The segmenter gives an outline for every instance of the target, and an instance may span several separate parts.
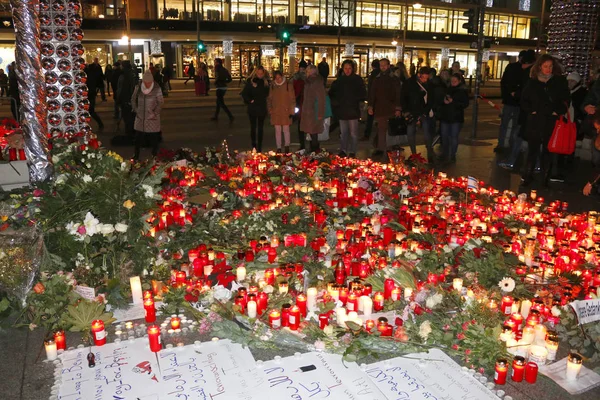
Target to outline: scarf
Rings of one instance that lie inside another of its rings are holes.
[[[281,83],[278,83],[274,80],[273,82],[276,84],[274,85],[280,86],[284,84],[285,82],[286,84],[286,79],[284,76],[283,79]]]
[[[425,92],[424,99],[425,104],[428,104],[428,92],[418,79],[416,81],[420,87],[421,89],[421,90]],[[434,114],[432,109],[431,108],[428,114],[429,117],[433,117]]]
[[[538,80],[544,83],[548,82],[551,78],[552,78],[553,74],[544,74],[540,72],[538,74]]]
[[[148,89],[142,82],[141,87],[141,89],[143,94],[146,95],[150,94],[154,87],[154,83],[153,81],[151,85]]]

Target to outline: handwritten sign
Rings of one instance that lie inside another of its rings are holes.
[[[74,291],[78,294],[83,298],[89,300],[95,300],[96,296],[95,290],[96,289],[85,286],[78,285],[74,287]]]
[[[574,310],[578,318],[579,324],[585,324],[596,321],[600,320],[600,299],[593,299],[589,300],[579,300],[569,303]]]
[[[263,398],[283,400],[288,399],[322,399],[327,398],[333,400],[387,400],[382,393],[369,379],[365,373],[355,363],[343,362],[340,355],[313,352],[266,362],[260,367],[267,381],[267,391],[263,391]]]
[[[428,353],[414,354],[368,365],[366,372],[371,380],[389,399],[400,400],[497,400],[496,396],[471,375],[462,371],[461,367],[442,351],[434,348]]]

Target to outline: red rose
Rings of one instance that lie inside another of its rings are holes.
[[[34,292],[37,294],[43,294],[45,291],[45,287],[42,282],[38,282],[33,288]]]

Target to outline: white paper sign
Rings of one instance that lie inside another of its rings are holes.
[[[498,400],[497,396],[489,390],[470,374],[465,373],[459,365],[442,351],[437,349],[433,349],[428,353],[419,353],[375,363],[368,366],[366,372],[372,381],[389,399],[405,400]]]
[[[287,399],[322,399],[326,398],[330,400],[387,400],[380,390],[371,382],[366,375],[354,362],[342,362],[342,355],[312,352],[296,356],[266,362],[260,367],[267,381],[266,389],[262,393],[262,398],[282,400]]]
[[[90,288],[90,287],[78,285],[74,287],[74,291],[78,294],[85,299],[89,300],[94,301],[96,297],[95,290],[94,288]]]
[[[565,358],[552,364],[539,367],[539,372],[549,377],[571,394],[574,395],[580,394],[592,389],[600,385],[600,375],[589,369],[584,366],[581,369],[577,380],[573,381],[566,381],[567,358]]]
[[[600,320],[600,299],[593,299],[589,300],[579,300],[575,301],[570,304],[576,313],[578,318],[579,324],[584,324]]]

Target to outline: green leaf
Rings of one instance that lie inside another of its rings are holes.
[[[106,326],[115,321],[112,313],[106,313],[104,305],[94,301],[83,300],[75,305],[70,305],[67,309],[67,313],[64,315],[63,320],[65,326],[70,326],[69,331],[80,332],[87,332],[91,329],[91,325],[94,320],[102,320]]]

